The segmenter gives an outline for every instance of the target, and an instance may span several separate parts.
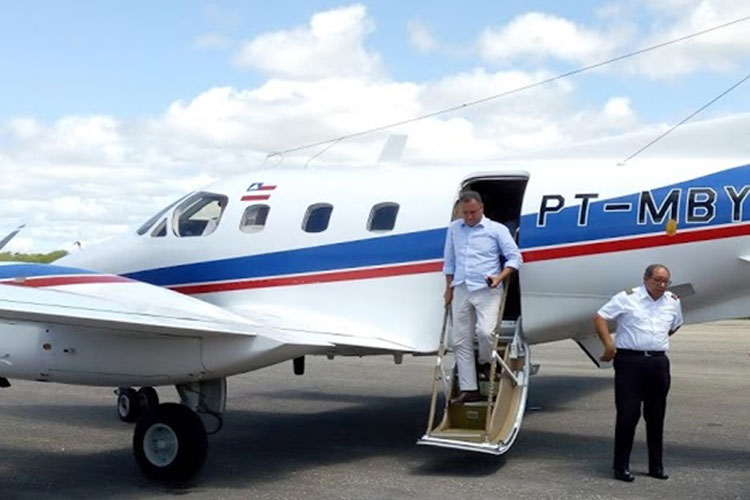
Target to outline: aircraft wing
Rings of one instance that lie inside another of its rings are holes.
[[[200,336],[221,334],[226,335],[255,335],[259,332],[243,321],[236,320],[217,308],[216,314],[194,313],[187,309],[178,314],[173,307],[161,309],[152,305],[147,310],[135,304],[128,306],[116,300],[56,289],[27,288],[22,286],[0,285],[0,318],[17,321],[45,322],[72,326],[93,327],[105,332],[109,330],[172,335]]]
[[[294,317],[295,321],[283,320],[281,316],[248,318],[179,293],[139,282],[88,286],[77,286],[81,291],[57,288],[38,288],[0,284],[0,320],[40,322],[95,328],[101,332],[132,333],[201,337],[219,335],[261,336],[289,345],[332,348],[343,347],[385,351],[411,351],[409,346],[372,335],[360,335],[321,331],[319,318],[307,318],[312,321],[307,323],[303,315],[287,310],[288,317]],[[123,294],[130,296],[127,301],[122,299]]]
[[[335,319],[318,317],[287,307],[276,310],[252,311],[248,314],[239,314],[186,295],[164,288],[114,275],[101,274],[77,269],[46,264],[0,264],[0,319],[96,328],[103,333],[138,333],[164,335],[201,337],[221,335],[261,336],[282,344],[323,348],[348,348],[381,351],[411,351],[410,346],[386,338],[378,332],[364,331],[356,325],[334,323]]]
[[[232,308],[232,312],[244,317],[253,324],[271,329],[280,334],[284,333],[292,337],[302,335],[336,347],[337,352],[345,354],[364,354],[382,352],[413,352],[418,351],[407,341],[393,337],[391,333],[375,329],[363,324],[340,317],[333,317],[290,306],[266,306],[249,305],[244,307]]]

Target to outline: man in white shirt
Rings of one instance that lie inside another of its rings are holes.
[[[593,318],[594,325],[605,350],[601,360],[610,362],[614,357],[615,381],[615,399],[617,412],[613,468],[616,479],[629,482],[635,479],[630,471],[629,462],[636,427],[641,414],[641,404],[646,423],[650,476],[661,479],[667,479],[662,463],[663,428],[667,395],[670,384],[670,364],[666,355],[669,345],[669,337],[677,331],[683,322],[680,302],[677,296],[666,290],[671,283],[669,270],[662,264],[652,264],[646,268],[643,279],[644,285],[618,293],[596,312]],[[616,320],[617,326],[614,346],[607,325],[607,320]]]
[[[452,222],[447,231],[444,253],[445,261],[443,271],[446,276],[445,303],[452,305],[453,319],[453,348],[457,366],[460,394],[451,401],[452,405],[481,400],[478,388],[473,344],[475,332],[479,347],[479,362],[487,372],[492,360],[493,332],[497,324],[502,293],[502,282],[519,268],[522,262],[521,253],[506,226],[484,217],[482,200],[479,194],[473,191],[465,191],[460,196],[459,207],[462,218]],[[501,268],[501,257],[506,258],[505,266]]]

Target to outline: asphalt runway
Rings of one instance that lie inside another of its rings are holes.
[[[117,499],[144,498],[264,499],[521,498],[548,499],[569,498],[750,498],[750,321],[730,321],[685,327],[672,339],[672,381],[665,435],[665,465],[671,479],[661,481],[648,477],[643,422],[639,427],[631,465],[637,480],[629,485],[612,479],[610,466],[614,418],[612,371],[598,371],[572,341],[533,347],[532,362],[542,364],[539,374],[531,379],[528,410],[517,442],[505,456],[496,457],[415,445],[426,424],[433,358],[405,358],[402,365],[394,365],[391,358],[308,358],[306,376],[293,376],[291,362],[230,379],[224,430],[210,438],[208,461],[196,479],[180,487],[157,484],[142,477],[131,455],[132,426],[116,418],[112,390],[15,381],[10,389],[0,389],[0,500],[78,498]],[[158,388],[162,401],[177,401],[173,387]]]

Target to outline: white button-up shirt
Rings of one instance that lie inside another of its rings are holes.
[[[647,351],[666,351],[669,347],[669,334],[681,326],[683,322],[680,300],[668,290],[657,300],[652,299],[644,285],[618,293],[598,310],[597,314],[607,320],[616,320],[617,324],[615,344],[618,349],[625,349]]]
[[[457,219],[450,224],[447,233],[444,251],[444,274],[453,276],[452,287],[465,283],[469,291],[475,291],[487,287],[486,276],[499,274],[501,267],[500,256],[504,256],[506,260],[505,266],[517,269],[521,266],[522,258],[520,251],[507,227],[483,216],[481,220],[473,226],[466,224],[463,219]]]

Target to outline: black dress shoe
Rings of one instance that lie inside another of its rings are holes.
[[[457,397],[451,399],[450,402],[451,405],[461,405],[465,403],[476,402],[481,401],[482,397],[478,390],[473,391],[461,391]]]
[[[635,480],[635,476],[627,469],[617,470],[617,468],[614,472],[615,479],[622,481],[628,482],[632,482]]]
[[[669,475],[665,473],[663,469],[655,469],[657,470],[649,471],[649,476],[653,477],[658,479],[665,480],[669,478]]]

